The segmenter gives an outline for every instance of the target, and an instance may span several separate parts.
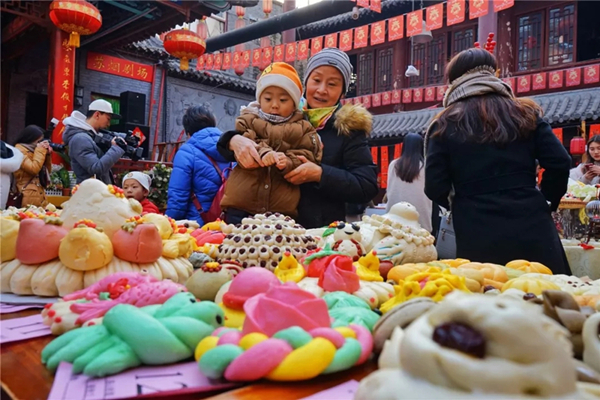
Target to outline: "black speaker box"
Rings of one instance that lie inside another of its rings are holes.
[[[145,112],[146,96],[145,94],[128,91],[120,93],[120,113],[122,117],[121,123],[143,124],[147,123]]]
[[[143,148],[142,158],[148,160],[150,137],[150,127],[145,125],[129,123],[122,123],[118,125],[111,125],[109,129],[115,132],[128,133],[129,131],[133,131],[137,128],[139,128],[145,137],[144,141],[140,147]]]

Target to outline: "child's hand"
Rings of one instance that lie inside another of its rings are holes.
[[[275,153],[276,162],[276,166],[279,170],[283,170],[286,168],[287,164],[287,158],[284,153],[278,152]]]
[[[262,161],[265,166],[271,166],[276,164],[277,163],[276,152],[272,151],[268,151],[262,158]]]

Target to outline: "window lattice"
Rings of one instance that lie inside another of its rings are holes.
[[[549,12],[548,61],[548,65],[555,65],[573,62],[575,14],[575,6],[572,4],[557,8],[551,8]]]
[[[543,34],[542,19],[542,13],[538,12],[530,15],[523,16],[518,19],[517,67],[518,71],[522,71],[541,68],[542,54],[542,38]]]
[[[473,47],[473,46],[476,41],[475,37],[476,33],[476,28],[470,28],[463,30],[454,32],[452,39],[452,56],[453,56],[464,50],[466,50]]]
[[[427,46],[427,61],[426,65],[427,71],[426,84],[429,85],[442,83],[444,76],[444,69],[446,57],[446,35],[442,35],[433,39]]]
[[[393,54],[393,48],[390,47],[386,49],[378,50],[377,55],[377,92],[381,92],[388,91],[392,89],[392,76]]]
[[[409,78],[409,83],[410,87],[415,87],[424,86],[425,71],[422,69],[425,64],[426,44],[413,44],[412,53],[412,65],[420,72],[419,76]]]
[[[359,55],[358,60],[358,95],[365,95],[373,93],[373,52],[367,52]]]

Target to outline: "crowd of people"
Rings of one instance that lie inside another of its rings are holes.
[[[600,136],[589,141],[585,162],[570,171],[572,160],[547,123],[543,121],[541,108],[530,99],[516,98],[510,86],[496,77],[497,63],[492,53],[474,47],[460,53],[449,62],[446,73],[450,85],[443,102],[444,109],[434,120],[424,136],[414,133],[404,136],[402,155],[388,166],[387,210],[400,201],[412,203],[420,214],[419,224],[436,235],[441,207],[451,212],[456,238],[456,257],[502,264],[514,259],[526,259],[543,263],[557,273],[571,274],[552,216],[566,190],[569,176],[588,184],[600,183]],[[377,168],[373,161],[368,142],[372,127],[372,116],[363,106],[341,103],[349,88],[353,67],[345,52],[328,47],[309,59],[303,81],[291,65],[276,62],[265,69],[257,82],[256,99],[241,110],[234,130],[222,133],[216,126],[215,117],[206,106],[193,106],[184,111],[183,126],[189,138],[176,154],[169,184],[166,214],[175,219],[195,220],[201,225],[222,212],[226,223],[238,223],[246,216],[269,211],[290,215],[306,228],[321,227],[346,218],[347,204],[365,205],[378,194]],[[118,118],[107,101],[97,100],[90,104],[86,115],[76,111],[65,120],[64,143],[68,145],[71,164],[79,182],[91,177],[113,184],[111,168],[124,152],[116,138],[108,150],[100,149],[94,139],[99,130],[108,127],[111,119]],[[15,147],[2,143],[2,195],[4,208],[8,192],[6,176],[13,174],[17,192],[23,193],[23,205],[46,206],[44,187],[47,182],[52,149],[44,139],[42,128],[28,126],[17,136]],[[147,198],[152,178],[136,171],[125,176],[123,187],[126,195],[141,202],[146,212],[159,211]],[[543,168],[543,179],[538,187],[536,167]]]

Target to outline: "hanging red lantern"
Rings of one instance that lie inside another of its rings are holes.
[[[271,0],[263,0],[263,10],[267,17],[272,11],[273,5],[273,1]]]
[[[582,155],[585,153],[586,149],[585,150],[586,144],[585,139],[581,137],[575,137],[571,139],[570,144],[570,154],[573,155]]]
[[[55,26],[64,31],[70,33],[69,46],[80,47],[80,35],[90,35],[96,33],[102,25],[102,16],[97,8],[85,0],[69,0],[61,1],[55,0],[50,5],[50,10],[49,15],[51,20]]]
[[[238,15],[238,19],[235,22],[235,30],[245,27],[245,22],[243,18],[245,11],[243,7],[236,6],[236,14]],[[239,76],[241,76],[244,74],[245,68],[241,66],[241,62],[240,64],[234,68],[234,72]],[[235,52],[239,52],[240,54],[246,50],[246,45],[243,43],[235,45]],[[238,11],[238,8],[241,9],[241,12]]]
[[[240,6],[235,6],[234,9],[235,7],[236,16],[237,14],[238,18],[243,18],[245,15],[245,8],[244,8]]]
[[[180,66],[181,70],[187,70],[189,67],[189,60],[198,58],[204,54],[206,47],[204,40],[197,34],[187,29],[178,29],[168,32],[163,43],[163,45],[166,51],[172,56],[180,59]]]
[[[203,40],[206,40],[208,36],[208,29],[206,21],[206,16],[205,16],[201,18],[203,19],[198,20],[197,29],[197,33],[199,37]]]

